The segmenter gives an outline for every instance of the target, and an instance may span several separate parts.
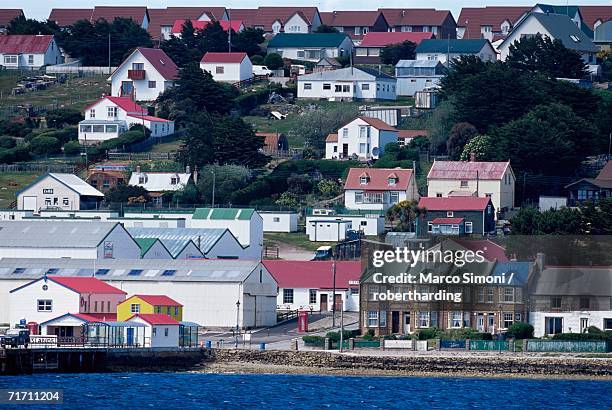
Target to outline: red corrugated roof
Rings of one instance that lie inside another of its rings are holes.
[[[322,24],[334,27],[346,27],[361,26],[370,27],[374,25],[378,17],[381,13],[379,11],[371,10],[366,11],[360,10],[362,11],[343,11],[321,12],[320,13]]]
[[[167,55],[164,51],[160,49],[146,48],[137,48],[137,52],[138,51],[150,62],[162,77],[166,80],[175,80],[178,76],[178,68],[174,62]]]
[[[116,321],[116,317],[117,317],[116,313],[89,313],[85,316],[87,316],[93,319],[94,320],[87,320],[90,321],[99,321],[112,322]]]
[[[426,9],[408,8],[404,9],[398,8],[379,8],[378,10],[382,12],[389,25],[391,26],[414,25],[441,26],[448,17],[453,15],[447,10]]]
[[[74,9],[52,8],[48,20],[55,22],[61,27],[66,27],[72,25],[78,21],[83,20],[90,21],[93,13],[93,9]]]
[[[432,211],[481,211],[485,210],[490,201],[490,199],[486,197],[421,197],[418,206],[421,208],[425,208]]]
[[[373,127],[379,129],[379,130],[392,131],[398,131],[393,127],[380,119],[362,116],[357,117],[364,121]]]
[[[507,20],[513,25],[523,14],[529,12],[533,6],[489,6],[485,7],[463,7],[456,24],[460,27],[466,27],[463,38],[468,39],[478,39],[482,38],[481,30],[481,26],[492,26],[493,32],[500,32],[502,23]]]
[[[397,44],[407,41],[411,41],[417,45],[421,43],[422,40],[436,38],[432,32],[367,32],[359,46],[379,47],[383,47],[388,45]]]
[[[170,316],[165,314],[136,314],[129,318],[128,321],[138,317],[148,323],[152,325],[179,325],[179,322]]]
[[[117,106],[125,111],[129,114],[135,114],[137,115],[148,114],[148,110],[145,108],[137,104],[129,97],[122,97],[104,96],[99,100],[85,108],[87,110],[97,105],[102,101],[106,99],[112,102]]]
[[[110,294],[125,294],[127,293],[110,285],[96,278],[90,277],[74,277],[52,276],[48,276],[47,278],[78,293],[87,293]]]
[[[127,299],[126,301],[132,298],[137,297],[146,302],[154,306],[177,306],[181,307],[184,306],[173,299],[167,296],[163,295],[148,295],[136,294]]]
[[[280,288],[296,288],[329,289],[333,288],[333,270],[331,261],[299,261],[277,260],[264,260],[263,264],[276,280]],[[336,288],[345,289],[351,287],[358,287],[358,284],[349,284],[349,282],[359,281],[361,274],[361,261],[343,261],[341,262],[336,262]]]
[[[135,118],[141,120],[155,122],[172,122],[172,121],[165,119],[157,117],[145,115],[146,116],[138,115],[127,115],[130,117]]]
[[[14,19],[20,16],[24,15],[22,9],[0,9],[0,26],[6,26]]]
[[[183,26],[188,19],[181,19],[175,21],[172,28],[172,33],[177,34],[181,33]],[[190,20],[195,30],[202,30],[206,28],[211,23],[210,21]],[[231,20],[231,27],[234,32],[238,32],[242,26],[242,22],[237,20]],[[230,28],[230,22],[225,20],[219,21],[222,28],[226,31]]]
[[[110,22],[117,18],[124,18],[131,19],[138,24],[141,25],[147,12],[147,7],[143,6],[96,6],[93,11],[90,21],[94,22],[100,19],[104,19]]]
[[[612,19],[612,6],[578,6],[584,22],[592,29],[595,23],[599,20],[605,22]]]
[[[436,218],[431,221],[434,224],[459,224],[464,221],[464,218]]]
[[[350,168],[347,177],[344,189],[358,189],[370,191],[384,191],[391,190],[395,191],[402,190],[404,191],[408,189],[413,173],[412,169],[388,168]],[[394,184],[389,186],[389,177],[394,174],[399,180]],[[364,174],[370,178],[368,184],[361,184],[360,178]]]
[[[469,250],[476,251],[482,251],[485,259],[489,261],[508,262],[509,260],[505,253],[505,248],[489,240],[456,239],[451,240],[455,242],[461,246]]]
[[[45,53],[53,39],[53,35],[2,35],[0,38],[0,54],[26,54],[24,53],[38,54]]]
[[[434,161],[427,178],[430,179],[439,179],[468,180],[477,178],[483,180],[501,180],[506,170],[510,166],[509,162],[479,162],[457,161]]]
[[[600,171],[598,175],[595,179],[598,180],[612,180],[612,160],[607,162],[603,169]]]
[[[317,7],[258,7],[255,19],[247,19],[241,18],[247,25],[247,21],[250,25],[257,26],[262,26],[265,31],[272,31],[272,24],[277,20],[279,20],[283,26],[289,18],[291,18],[294,14],[298,13],[305,19],[307,24],[311,25],[314,17],[318,11]],[[230,11],[231,18],[233,19],[237,17]]]
[[[428,131],[426,130],[398,130],[398,139],[414,138],[420,136],[428,136]]]
[[[248,58],[247,54],[243,52],[221,53],[223,52],[208,52],[202,57],[201,62],[208,63],[240,63],[246,58]]]
[[[165,9],[149,9],[149,16],[151,20],[148,29],[149,32],[154,39],[159,39],[161,35],[161,26],[172,26],[176,20],[198,20],[202,15],[206,14],[210,20],[221,20],[226,9],[223,7],[168,7]]]

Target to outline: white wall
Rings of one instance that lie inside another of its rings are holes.
[[[112,75],[111,96],[120,96],[121,86],[122,81],[132,81],[135,92],[135,101],[153,101],[171,84],[167,84],[166,80],[160,75],[147,59],[144,58],[139,51],[135,51],[131,56],[127,58],[117,70]],[[132,70],[132,63],[143,63],[146,74],[145,79],[133,81],[128,79],[128,70]],[[149,81],[156,81],[155,88],[149,88]]]
[[[8,311],[8,322],[12,327],[24,318],[28,322],[32,321],[39,323],[49,320],[67,313],[78,313],[80,304],[79,294],[50,280],[41,280],[12,293],[8,293],[8,303],[2,304],[3,308],[2,311]],[[44,299],[52,300],[52,310],[48,312],[39,312],[37,301]],[[43,290],[43,285],[47,285],[47,290]]]
[[[296,13],[287,20],[284,24],[284,33],[308,33],[310,30],[308,23],[303,20],[300,15]]]
[[[200,62],[200,67],[201,69],[210,73],[215,81],[233,83],[249,79],[253,77],[253,68],[249,58],[245,57],[241,63],[210,63]],[[223,73],[217,73],[217,67],[223,67]]]
[[[186,227],[186,223],[185,219],[155,218],[143,218],[111,218],[110,221],[115,222],[119,222],[127,228],[131,228],[135,227],[140,228],[182,228]]]
[[[336,221],[329,218],[325,218],[327,219],[311,221],[310,223],[308,236],[310,241],[319,242],[338,242],[344,240],[346,237],[346,231],[350,229],[350,222],[346,221]]]
[[[249,259],[249,250],[242,247],[240,243],[230,234],[230,231],[226,231],[225,233],[206,254],[205,257],[209,259],[216,259],[224,257],[237,257],[240,259]]]
[[[513,44],[516,39],[520,41],[521,35],[526,34],[540,34],[548,36],[553,38],[548,30],[541,25],[537,19],[532,16],[528,16],[524,22],[517,28],[511,31],[505,41],[497,48],[500,53],[500,60],[505,61],[509,54],[509,46]]]
[[[534,337],[541,337],[545,335],[546,327],[545,317],[563,317],[563,333],[578,333],[581,331],[580,324],[580,319],[584,318],[588,319],[588,326],[595,326],[603,330],[604,318],[612,318],[612,311],[586,311],[582,312],[578,311],[574,311],[570,312],[529,312],[529,322],[534,328]]]
[[[376,236],[384,233],[384,229],[385,217],[374,214],[371,215],[356,216],[350,215],[318,216],[308,216],[306,219],[306,234],[309,236],[313,229],[312,222],[316,221],[333,219],[350,222],[349,229],[362,231],[365,236]]]
[[[71,217],[78,218],[98,218],[102,221],[106,221],[109,219],[118,217],[118,212],[114,211],[90,211],[86,210],[80,211],[79,210],[73,211],[60,211],[44,210],[40,212],[40,218],[54,218],[52,217],[61,218]]]
[[[8,210],[0,210],[0,221],[9,221],[13,220],[17,221],[21,220],[25,217],[31,217],[33,213],[32,211],[18,210],[10,210],[6,209]]]
[[[388,143],[393,142],[397,142],[397,131],[392,131],[380,130],[370,125],[365,121],[357,117],[356,119],[337,130],[338,138],[338,152],[334,154],[333,149],[326,150],[326,159],[330,159],[337,158],[343,151],[343,145],[348,143],[348,156],[357,155],[361,160],[372,159],[376,159],[384,153],[384,146]],[[366,127],[366,135],[369,128],[369,137],[360,137],[360,128]],[[374,154],[375,148],[378,148],[379,154]],[[365,144],[365,150],[362,150],[362,144]],[[348,134],[345,136],[345,129]]]
[[[284,288],[279,288],[279,290],[276,301],[278,310],[310,310],[318,312],[321,311],[321,294],[327,295],[327,308],[326,312],[332,311],[332,303],[331,303],[333,291],[314,288],[293,288],[293,304],[283,303],[284,293]],[[336,289],[336,294],[342,296],[343,306],[343,310],[346,312],[359,312],[359,294],[353,295],[350,290],[342,289]],[[315,289],[317,294],[316,303],[310,305],[310,289]]]
[[[332,80],[328,81],[315,79],[298,78],[298,98],[307,99],[356,99],[373,100],[377,99],[384,100],[396,100],[396,81],[389,79],[384,80],[380,79],[353,81],[349,78],[343,81],[336,81]],[[349,90],[345,91],[336,91],[336,86],[350,85]],[[311,89],[307,89],[304,84],[310,84]]]
[[[259,212],[263,219],[263,228],[264,232],[296,232],[298,229],[298,217],[297,213],[283,212]]]
[[[182,212],[173,213],[157,212],[155,211],[139,213],[141,212],[131,212],[127,211],[123,214],[125,218],[145,218],[168,219],[186,219],[186,227],[191,227],[190,222],[193,216],[193,211],[189,212],[181,213]]]
[[[177,255],[175,259],[184,259],[203,258],[204,256],[202,253],[193,242],[189,242],[187,246]]]
[[[263,219],[256,211],[250,220],[229,220],[225,219],[221,220],[205,219],[192,219],[188,227],[197,228],[216,228],[229,229],[242,245],[249,247],[245,251],[245,258],[254,259],[260,259],[263,245]]]
[[[118,224],[107,236],[100,244],[98,247],[98,254],[97,252],[98,259],[105,259],[105,246],[112,245],[113,251],[112,259],[140,259],[140,248],[125,229],[125,228]]]
[[[17,205],[17,209],[23,210],[27,204],[25,197],[36,197],[36,205],[35,209],[27,209],[37,212],[41,208],[49,206],[56,206],[66,210],[80,210],[80,195],[75,191],[69,188],[52,177],[47,175],[47,176],[27,188],[18,195]],[[52,193],[44,193],[43,190],[52,190]],[[69,204],[65,205],[64,203],[65,198]],[[46,203],[47,199],[51,203]]]
[[[449,53],[416,53],[416,60],[434,60],[439,61],[443,63],[447,62],[448,60],[453,61],[451,60],[459,58],[463,55],[474,55],[478,57],[483,61],[497,61],[497,54],[489,45],[485,44],[481,50],[477,54]]]
[[[407,76],[397,77],[397,95],[404,96],[414,96],[416,92],[423,91],[425,88],[437,86],[442,76],[417,76],[413,77]]]
[[[49,46],[44,53],[17,53],[19,54],[11,53],[0,53],[0,66],[1,66],[7,69],[13,69],[24,68],[37,69],[47,65],[53,65],[63,63],[63,58],[55,40],[52,40]],[[4,61],[4,55],[17,56],[17,63],[13,64],[6,64]],[[29,56],[33,56],[33,60],[30,64]]]
[[[130,318],[130,322],[141,323],[145,325],[144,331],[145,343],[148,342],[147,347],[177,347],[179,344],[179,325],[152,325],[139,317]],[[166,328],[168,332],[167,337],[165,333]],[[153,335],[153,329],[155,329],[155,335]]]

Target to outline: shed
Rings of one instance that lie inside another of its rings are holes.
[[[105,195],[75,175],[64,173],[47,173],[17,193],[17,209],[22,210],[29,210],[37,212],[48,208],[66,210],[79,210],[96,209]]]

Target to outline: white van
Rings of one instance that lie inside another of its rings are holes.
[[[267,66],[259,65],[253,65],[253,74],[258,76],[261,75],[266,75],[271,76],[273,75],[273,71],[269,69],[268,68]]]

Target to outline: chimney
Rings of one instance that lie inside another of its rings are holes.
[[[337,15],[337,11],[333,11],[333,15],[336,16]]]
[[[141,167],[138,165],[136,168],[136,173],[139,174],[141,173]]]
[[[545,262],[545,254],[540,252],[536,254],[535,265],[538,270],[538,272],[542,272],[544,270]]]
[[[188,174],[192,173],[191,172],[190,166],[188,165],[187,164],[185,172]]]
[[[476,162],[476,154],[474,152],[470,152],[470,162]]]
[[[405,10],[402,10],[401,14],[403,15],[401,16],[405,16],[406,12]]]
[[[193,176],[193,180],[196,185],[198,181],[198,169],[197,164],[194,168]]]

